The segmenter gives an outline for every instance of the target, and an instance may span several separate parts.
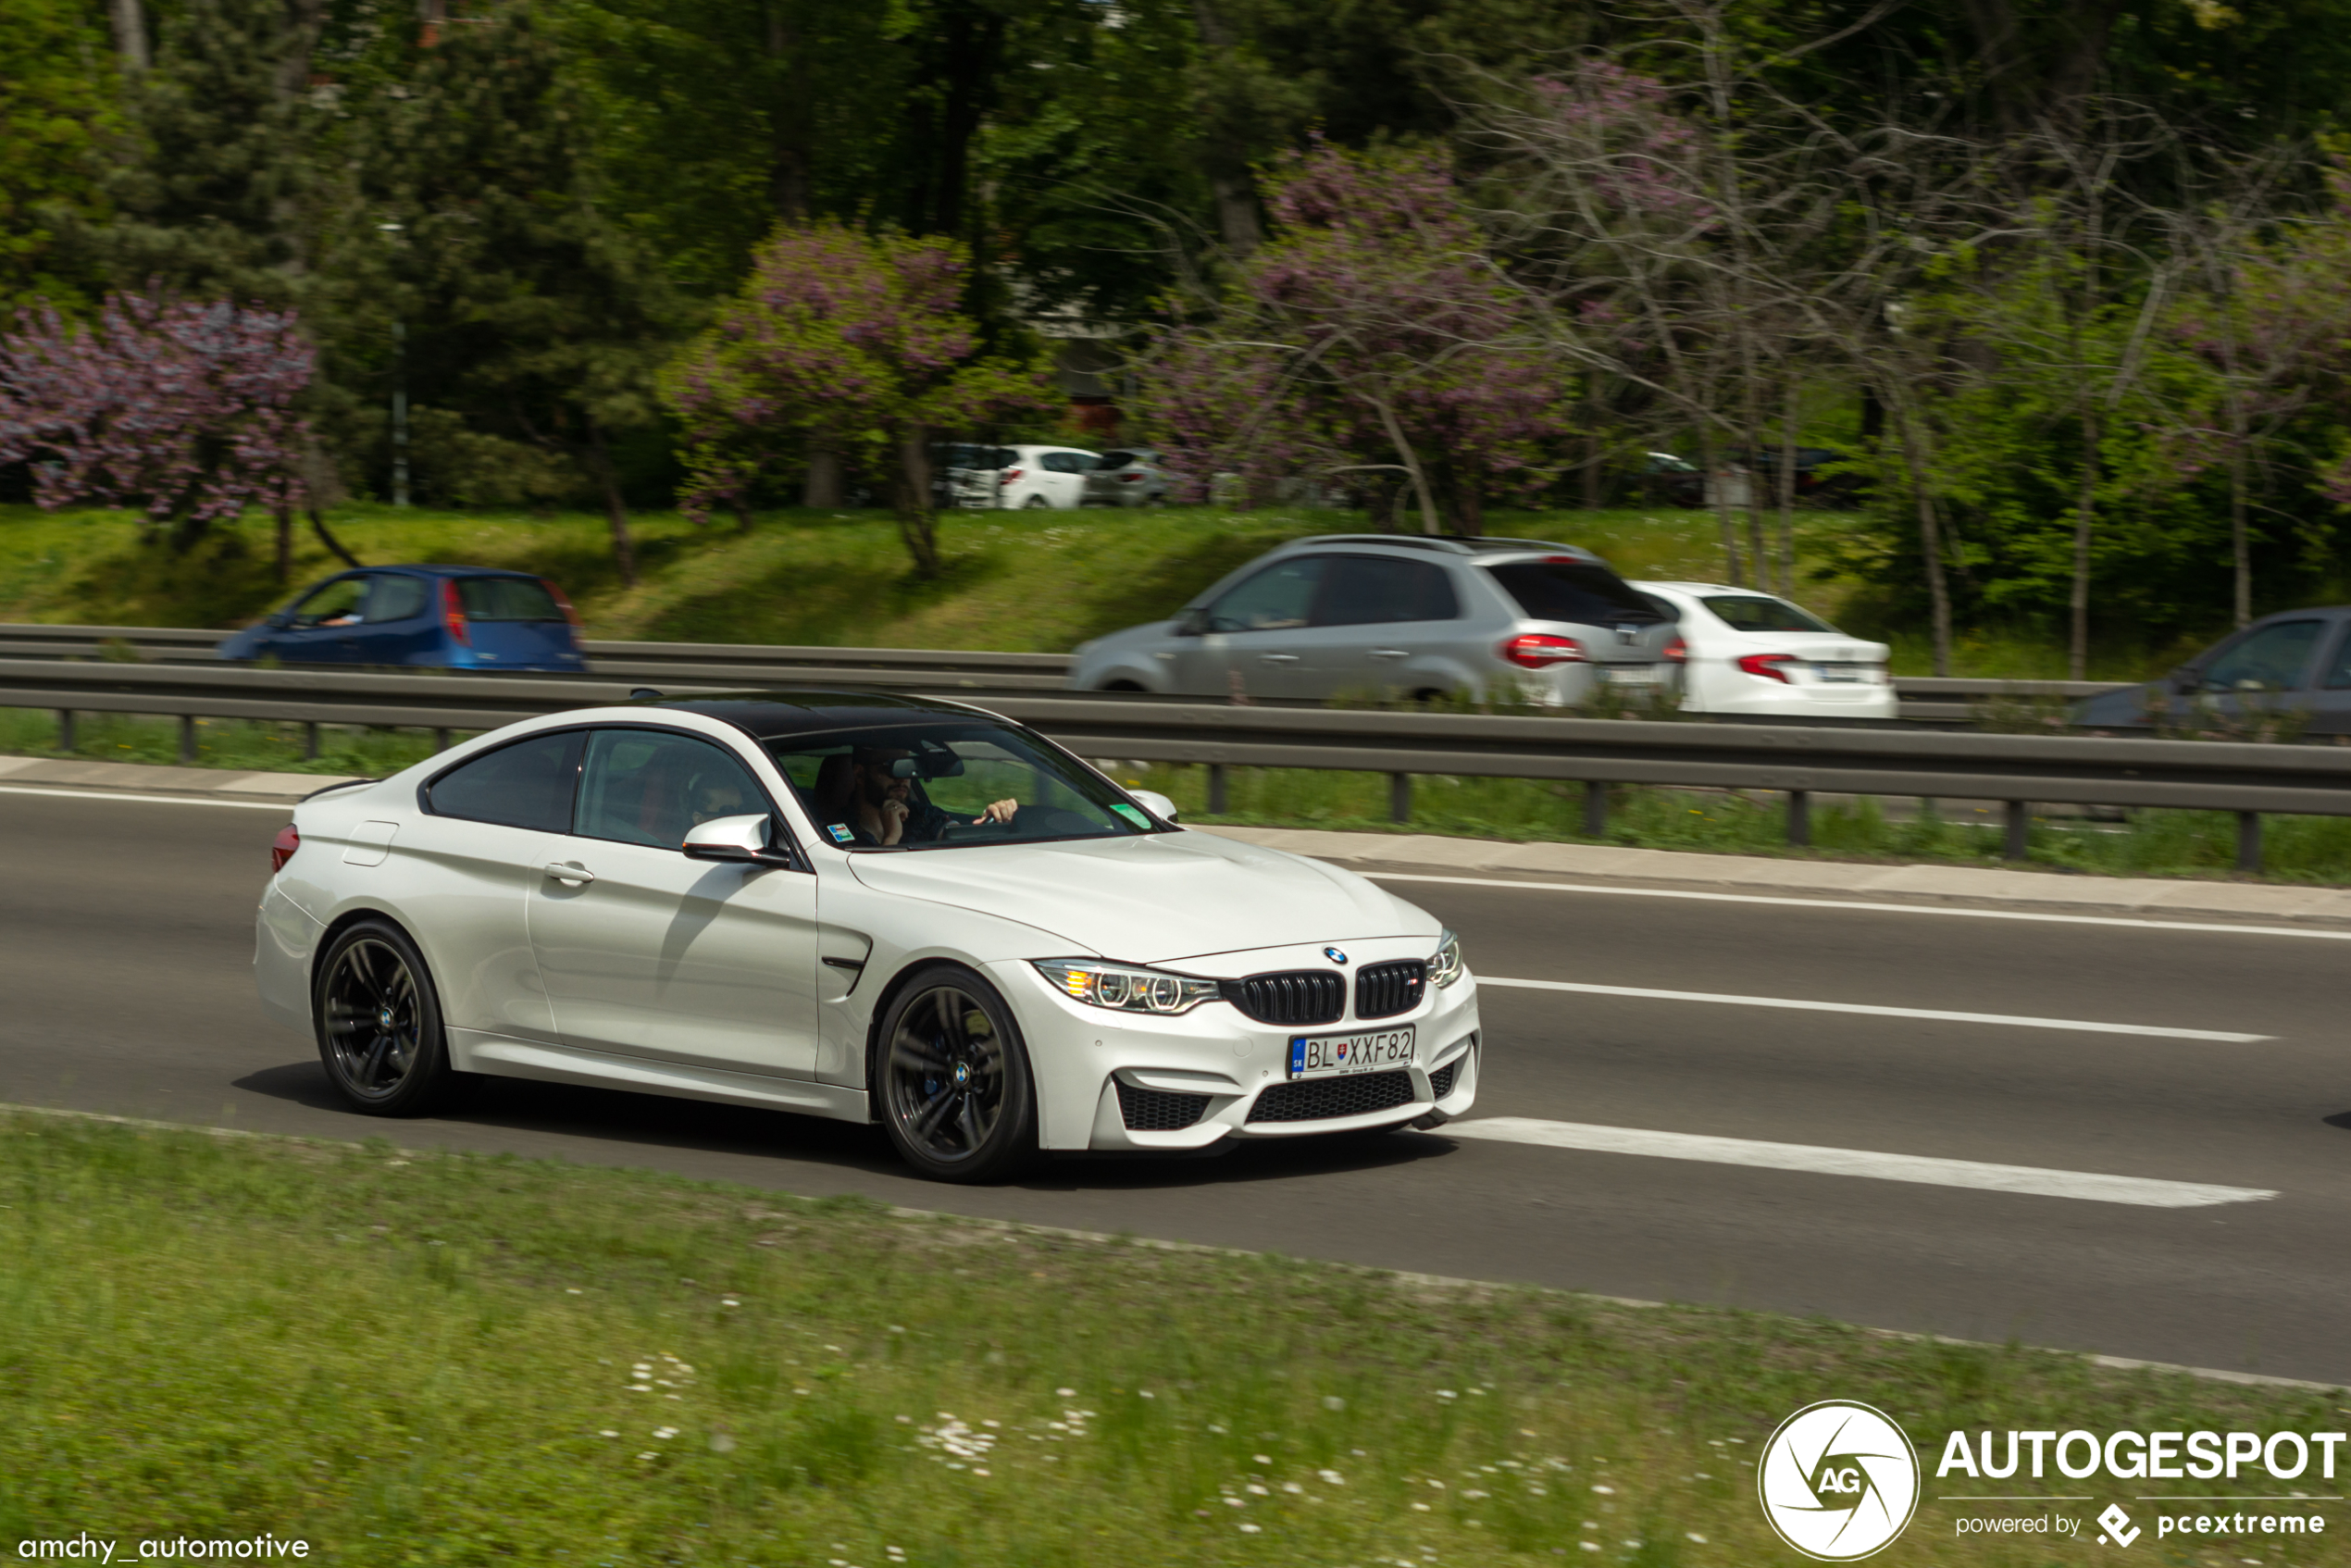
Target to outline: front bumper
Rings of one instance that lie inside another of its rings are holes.
[[[1430,1116],[1446,1119],[1467,1111],[1474,1101],[1480,1067],[1480,1028],[1474,976],[1466,973],[1450,988],[1429,988],[1418,1006],[1401,1014],[1359,1023],[1350,1012],[1336,1023],[1295,1028],[1259,1023],[1227,1002],[1210,1002],[1174,1018],[1123,1013],[1079,1003],[1062,994],[1027,963],[990,965],[1021,1018],[1039,1098],[1039,1142],[1047,1150],[1194,1151],[1229,1139],[1287,1138],[1391,1126]],[[1343,1034],[1409,1025],[1416,1031],[1410,1065],[1350,1077],[1303,1080],[1294,1089],[1286,1076],[1289,1039],[1295,1034]],[[1170,967],[1224,977],[1325,965],[1317,947],[1244,953],[1231,975],[1193,963]],[[1359,964],[1427,956],[1433,945],[1426,937],[1346,944]]]

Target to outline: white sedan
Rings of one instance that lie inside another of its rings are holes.
[[[998,450],[1002,464],[996,477],[999,489],[997,505],[1003,508],[1075,509],[1084,504],[1088,476],[1096,467],[1100,454],[1087,450],[1037,445],[1020,445]]]
[[[1423,911],[1344,869],[1178,827],[1163,797],[1126,790],[1040,735],[973,707],[869,692],[804,691],[632,703],[529,719],[377,782],[332,789],[302,803],[279,838],[257,919],[256,980],[270,1011],[313,1035],[332,1084],[356,1110],[384,1115],[424,1112],[464,1073],[545,1079],[878,1122],[916,1171],[947,1181],[996,1179],[1041,1151],[1190,1151],[1226,1140],[1439,1124],[1472,1105],[1479,1069],[1477,990],[1451,934]]]
[[[1673,614],[1687,653],[1683,667],[1683,706],[1687,711],[1801,718],[1896,718],[1899,702],[1889,674],[1889,646],[1848,636],[1791,602],[1757,591],[1691,582],[1635,581],[1630,586],[1664,604]]]

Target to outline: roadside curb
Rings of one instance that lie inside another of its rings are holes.
[[[1495,877],[1573,876],[1609,882],[1815,897],[1865,895],[1873,901],[1944,906],[1994,906],[2087,915],[2256,918],[2312,926],[2351,927],[2351,890],[2167,878],[2129,878],[1932,865],[1892,865],[1650,850],[1616,846],[1202,825],[1198,830],[1351,866]]]

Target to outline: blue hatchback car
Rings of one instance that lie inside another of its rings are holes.
[[[218,651],[223,660],[248,661],[272,657],[288,664],[443,667],[544,672],[585,672],[576,614],[563,593],[548,579],[519,572],[460,566],[397,566],[350,571],[311,587],[286,607],[224,640]]]

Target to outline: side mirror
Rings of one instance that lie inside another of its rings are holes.
[[[1163,820],[1173,823],[1178,819],[1177,810],[1170,798],[1159,792],[1142,790],[1129,790],[1128,794],[1150,813]]]
[[[266,617],[262,624],[273,629],[283,629],[291,624],[293,617],[292,611],[280,611]]]
[[[1200,606],[1186,610],[1177,620],[1174,628],[1174,635],[1181,637],[1191,637],[1202,635],[1206,629],[1208,616],[1207,607]]]
[[[770,848],[770,820],[765,815],[746,815],[710,819],[690,829],[680,848],[686,858],[715,862],[785,866],[794,864],[789,853]]]
[[[2192,666],[2183,666],[2173,668],[2167,677],[2171,690],[2178,694],[2193,694],[2200,689],[2202,683],[2200,672]]]

